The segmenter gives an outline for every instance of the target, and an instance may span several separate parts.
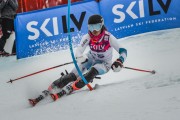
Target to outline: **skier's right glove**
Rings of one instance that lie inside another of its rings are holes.
[[[79,57],[76,57],[76,61],[81,64],[83,64],[87,62],[88,62],[88,57],[85,55],[83,55]]]
[[[118,72],[122,69],[123,65],[122,61],[119,59],[117,59],[111,66],[111,67],[114,72]]]

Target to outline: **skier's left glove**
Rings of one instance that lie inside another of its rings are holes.
[[[76,61],[79,63],[83,64],[87,62],[88,62],[88,57],[85,55],[83,55],[79,57],[76,57]]]
[[[111,69],[115,72],[119,72],[123,67],[123,64],[121,60],[119,59],[118,59],[111,65]]]

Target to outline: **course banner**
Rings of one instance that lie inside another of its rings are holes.
[[[64,6],[60,6],[58,7],[41,10],[26,13],[18,14],[15,20],[16,42],[17,40],[17,58],[19,59],[33,56],[51,52],[54,52],[68,48],[68,42],[67,31],[68,33],[67,24],[67,16],[68,10],[66,5]],[[78,45],[83,35],[88,32],[87,23],[89,16],[93,14],[100,14],[99,12],[99,8],[97,2],[93,1],[89,1],[91,2],[85,2],[77,4],[72,4],[71,9],[71,16],[70,14],[71,22],[71,33],[73,45],[75,47]]]
[[[110,32],[117,38],[120,38],[129,36],[146,32],[180,27],[180,1],[178,0],[101,0],[99,3],[94,0],[86,0],[83,2],[79,2],[71,5],[71,13],[70,17],[71,21],[71,32],[73,47],[76,47],[79,43],[83,35],[88,32],[87,23],[89,16],[96,14],[100,14],[104,17],[105,25]],[[15,20],[15,27],[17,46],[17,58],[19,59],[33,56],[51,52],[55,52],[61,50],[69,48],[68,42],[67,29],[67,5],[52,8],[31,12],[26,13],[18,14]]]
[[[178,0],[102,0],[100,3],[100,9],[101,13],[105,20],[105,23],[109,31],[113,33],[117,38],[121,38],[124,37],[141,33],[159,30],[180,27],[180,9],[179,4],[180,6],[180,1]]]

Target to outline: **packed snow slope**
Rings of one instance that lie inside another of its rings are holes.
[[[26,59],[19,60],[17,61],[15,57],[0,58],[0,120],[93,120],[168,120],[179,120],[180,116],[180,93],[179,95],[180,87],[180,28],[174,29],[153,32],[124,38],[119,40],[119,44],[128,49],[128,56],[126,61],[124,64],[125,66],[158,71],[155,75],[148,73],[139,72],[125,69],[118,73],[114,73],[111,71],[105,75],[104,74],[100,80],[96,79],[92,85],[92,87],[95,83],[100,85],[96,90],[90,91],[86,87],[82,90],[73,94],[64,97],[53,103],[50,97],[39,103],[36,107],[31,107],[28,102],[28,98],[33,98],[40,94],[42,90],[46,89],[50,83],[60,77],[60,73],[67,69],[69,72],[74,66],[73,64],[55,69],[22,79],[11,84],[5,82],[43,69],[72,61],[69,50],[44,55]],[[114,51],[113,61],[117,58],[118,54]]]

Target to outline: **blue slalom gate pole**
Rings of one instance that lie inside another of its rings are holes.
[[[73,61],[74,64],[77,70],[79,75],[83,81],[87,86],[89,89],[89,90],[93,90],[93,89],[90,84],[89,85],[86,79],[85,79],[82,73],[77,64],[74,54],[73,50],[71,37],[70,28],[70,14],[71,0],[68,0],[68,37],[70,50]]]

